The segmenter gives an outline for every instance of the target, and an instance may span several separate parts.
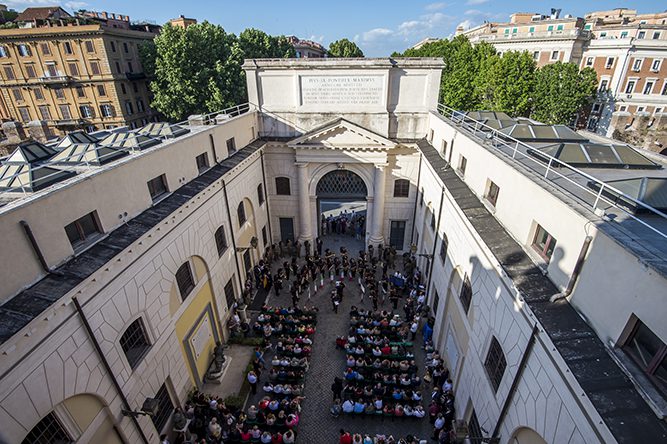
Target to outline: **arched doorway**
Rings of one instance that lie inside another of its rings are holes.
[[[364,181],[358,174],[346,169],[338,169],[326,173],[317,183],[316,190],[318,217],[318,232],[320,236],[325,236],[330,234],[347,235],[363,241],[365,236],[368,189]]]

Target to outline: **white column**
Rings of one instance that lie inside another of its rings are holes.
[[[299,191],[299,213],[300,227],[298,239],[302,244],[307,240],[313,243],[312,229],[311,224],[310,199],[308,189],[309,178],[308,167],[308,163],[297,163],[298,183]]]
[[[375,165],[374,180],[374,195],[373,204],[371,234],[370,233],[369,243],[373,244],[376,249],[378,244],[385,244],[383,232],[384,220],[384,205],[385,201],[386,175],[385,170],[386,164]]]

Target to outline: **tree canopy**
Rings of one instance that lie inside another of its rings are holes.
[[[463,111],[480,110],[501,111],[515,117],[519,116],[530,117],[547,124],[568,124],[579,110],[589,102],[594,95],[597,82],[595,72],[589,68],[582,70],[572,63],[556,63],[538,68],[531,54],[524,52],[509,51],[499,56],[491,44],[483,42],[473,46],[465,36],[458,36],[450,40],[444,40],[428,43],[417,49],[409,49],[402,53],[393,53],[394,57],[441,57],[445,64],[442,74],[440,93],[441,102],[455,109]]]
[[[328,53],[329,57],[343,58],[347,58],[364,57],[362,50],[353,42],[345,38],[332,42],[329,46]]]
[[[151,106],[172,120],[181,120],[192,114],[214,112],[246,101],[245,75],[241,67],[245,58],[273,58],[294,57],[294,50],[284,36],[270,36],[260,30],[248,29],[242,32],[239,37],[227,32],[220,26],[205,22],[184,28],[165,25],[160,34],[151,42],[144,44],[140,49],[140,56],[145,72],[151,79],[150,88],[154,96]]]

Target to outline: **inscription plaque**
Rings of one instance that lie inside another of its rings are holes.
[[[382,105],[384,94],[384,76],[371,75],[325,76],[304,76],[300,77],[301,89],[301,105],[319,105],[332,106],[349,105],[353,106],[364,105]]]

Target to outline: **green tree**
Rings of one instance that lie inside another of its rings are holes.
[[[287,58],[295,56],[294,48],[284,36],[271,36],[260,30],[249,28],[240,33],[238,39],[240,47],[246,59],[257,58]]]
[[[512,116],[528,116],[531,110],[536,66],[532,56],[527,52],[508,51],[501,58],[496,55],[480,59],[480,68],[478,85],[485,86],[480,92],[481,96],[481,108],[505,112]]]
[[[328,54],[330,57],[343,58],[349,58],[364,57],[362,50],[353,42],[345,38],[332,42],[329,46]]]
[[[533,96],[533,108],[531,117],[541,122],[549,124],[569,124],[579,110],[593,99],[596,91],[597,79],[595,71],[591,68],[584,68],[581,72],[575,64],[558,62],[553,64],[546,65],[536,71],[535,80],[535,88]]]

